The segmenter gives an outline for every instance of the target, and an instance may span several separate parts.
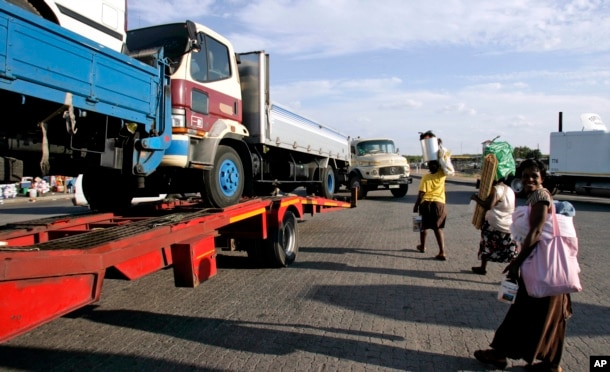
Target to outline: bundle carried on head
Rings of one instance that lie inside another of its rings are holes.
[[[486,200],[489,196],[493,186],[493,184],[496,174],[498,163],[496,156],[493,154],[487,154],[484,158],[483,163],[480,182],[478,197],[483,200]],[[475,228],[480,230],[484,222],[486,210],[483,206],[477,204],[473,216],[472,223],[475,227]]]
[[[443,171],[447,175],[453,175],[455,172],[451,159],[451,152],[442,145],[442,140],[435,135],[431,130],[424,132],[419,132],[420,136],[420,141],[422,149],[423,160],[428,162],[434,160],[438,161]]]

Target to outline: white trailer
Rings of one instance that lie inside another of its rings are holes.
[[[556,189],[587,194],[596,189],[610,190],[610,133],[597,114],[586,113],[581,115],[581,120],[583,127],[581,131],[572,131],[564,132],[562,126],[562,117],[560,113],[559,131],[550,133],[550,146],[549,169],[546,181]]]

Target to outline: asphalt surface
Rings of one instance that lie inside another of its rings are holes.
[[[406,198],[396,199],[382,191],[373,192],[355,208],[309,216],[299,223],[300,249],[296,262],[287,269],[264,269],[251,267],[242,253],[219,252],[217,276],[194,289],[174,287],[172,270],[164,270],[132,282],[106,278],[100,301],[35,329],[0,345],[0,370],[171,371],[176,370],[227,371],[481,371],[494,369],[478,362],[471,356],[476,349],[487,348],[509,306],[495,299],[504,264],[490,263],[486,276],[474,275],[469,268],[475,265],[479,234],[472,226],[468,205],[469,195],[474,192],[474,179],[451,177],[447,186],[449,218],[446,230],[448,261],[435,261],[436,243],[429,239],[426,253],[417,252],[418,233],[411,231],[412,206],[415,199],[419,175],[415,179]],[[593,205],[579,210],[577,229],[581,242],[584,292],[573,295],[575,316],[568,323],[568,336],[562,364],[565,371],[587,371],[590,355],[610,354],[610,281],[607,274],[610,252],[607,248],[610,232],[596,227],[591,221],[607,220],[608,205]],[[508,370],[523,371],[524,362],[510,359]]]

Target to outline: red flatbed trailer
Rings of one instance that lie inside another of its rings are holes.
[[[195,287],[216,274],[216,255],[217,243],[232,241],[237,250],[246,250],[249,258],[259,264],[278,267],[286,266],[293,262],[298,251],[298,234],[297,219],[302,219],[305,214],[314,214],[352,207],[351,203],[315,197],[283,196],[252,199],[223,209],[205,208],[195,202],[177,201],[132,208],[128,215],[118,216],[111,213],[97,213],[56,217],[0,226],[0,342],[4,342],[61,316],[100,300],[104,276],[109,269],[116,270],[129,280],[134,280],[172,265],[176,287]]]

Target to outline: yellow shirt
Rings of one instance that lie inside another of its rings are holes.
[[[419,187],[419,191],[425,193],[421,201],[431,201],[445,203],[445,185],[446,175],[440,168],[436,173],[432,174],[427,174],[422,177]]]

